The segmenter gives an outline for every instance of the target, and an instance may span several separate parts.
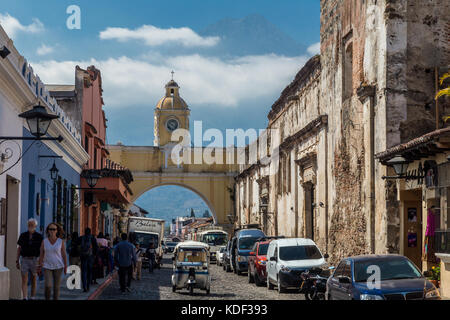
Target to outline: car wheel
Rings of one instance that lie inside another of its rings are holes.
[[[248,271],[248,283],[252,283],[256,282],[254,281],[254,277],[253,277],[251,272],[249,268]]]
[[[226,272],[231,272],[232,270],[231,271],[231,266],[227,264],[226,268]]]
[[[172,286],[172,292],[176,292],[176,286]]]
[[[271,283],[269,279],[269,277],[267,277],[267,281],[266,282],[268,291],[269,290],[273,290],[274,288],[274,287]]]
[[[284,293],[286,291],[284,287],[282,287],[281,282],[279,276],[277,279],[277,285],[278,293]]]

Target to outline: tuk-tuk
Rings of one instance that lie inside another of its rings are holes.
[[[178,244],[174,250],[173,264],[172,287],[173,292],[180,289],[187,288],[192,296],[194,288],[205,290],[208,295],[210,292],[211,277],[209,273],[209,245],[201,242],[193,241],[186,241]]]

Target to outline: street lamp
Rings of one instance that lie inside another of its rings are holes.
[[[422,175],[411,175],[407,172],[409,161],[403,157],[401,156],[396,156],[390,160],[386,162],[386,165],[393,167],[395,172],[398,176],[383,176],[382,179],[393,179],[391,180],[404,179],[409,180],[416,179],[420,179],[425,177]]]
[[[59,171],[56,166],[54,161],[54,163],[51,169],[50,168],[51,178],[53,181],[56,181],[58,177],[58,173]]]
[[[29,110],[18,115],[20,117],[26,119],[29,130],[34,137],[0,137],[0,140],[4,141],[9,140],[56,140],[62,143],[63,139],[61,135],[56,138],[52,137],[44,137],[47,133],[49,127],[53,119],[59,118],[59,115],[54,115],[47,113],[46,109],[39,104],[39,105],[33,107],[33,109]]]
[[[85,178],[86,178],[86,181],[90,188],[94,188],[98,181],[101,177],[100,175],[94,172],[89,172]]]
[[[388,165],[393,167],[395,169],[394,170],[398,176],[402,176],[406,175],[408,166],[408,162],[404,157],[400,156],[397,156],[386,162],[387,164]]]
[[[33,109],[25,112],[19,115],[19,117],[25,118],[29,127],[31,134],[37,138],[41,138],[41,137],[46,135],[47,132],[52,120],[57,118],[60,116],[50,114],[46,111],[44,107],[39,104],[39,105],[33,107]]]

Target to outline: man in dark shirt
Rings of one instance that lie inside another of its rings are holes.
[[[40,233],[36,232],[37,222],[34,218],[28,219],[28,231],[21,234],[17,242],[18,246],[16,265],[19,270],[21,270],[23,299],[26,300],[28,295],[28,274],[31,273],[31,299],[35,300],[36,291],[37,269],[38,259],[40,255],[40,249],[43,238]]]
[[[126,291],[131,292],[130,287],[133,269],[136,264],[136,260],[135,247],[131,243],[127,241],[127,234],[123,233],[121,236],[122,241],[114,247],[114,257],[116,265],[119,267],[119,278],[120,288],[123,294]]]
[[[93,270],[94,258],[96,256],[98,248],[97,242],[95,238],[91,233],[91,229],[86,227],[85,233],[80,239],[80,255],[81,267],[83,290],[84,292],[88,292],[90,288],[90,285],[92,281],[92,274]]]

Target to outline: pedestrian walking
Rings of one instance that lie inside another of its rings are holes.
[[[121,236],[122,241],[115,246],[114,253],[115,264],[119,267],[119,277],[120,289],[123,294],[127,291],[130,292],[131,280],[134,266],[136,265],[136,261],[135,248],[131,243],[127,241],[127,234],[123,233]]]
[[[94,258],[97,253],[97,242],[91,233],[91,228],[85,228],[85,234],[81,237],[80,242],[80,253],[81,269],[82,277],[83,291],[85,292],[89,291],[92,280],[92,274],[93,268]]]
[[[40,255],[40,250],[43,239],[42,235],[36,231],[37,223],[35,219],[32,218],[28,220],[28,231],[21,234],[17,242],[18,246],[17,252],[16,267],[21,271],[22,291],[23,299],[27,301],[28,293],[28,275],[31,274],[31,294],[30,299],[34,300],[36,295],[37,273],[38,260]]]
[[[145,254],[149,261],[149,272],[152,273],[153,273],[154,266],[156,262],[155,263],[156,251],[154,248],[154,244],[152,243],[150,243],[149,248],[148,247]]]
[[[99,234],[96,240],[98,248],[97,253],[95,256],[95,259],[93,269],[93,283],[97,285],[97,283],[96,279],[100,278],[104,278],[105,267],[107,266],[108,257],[107,255],[108,245],[108,241],[104,238],[103,233],[99,233]]]
[[[140,244],[136,242],[135,247],[136,262],[136,266],[134,269],[134,279],[141,280],[142,262],[142,256],[144,252],[143,251],[141,247],[140,249]]]
[[[53,299],[58,301],[59,296],[62,273],[67,274],[67,260],[65,244],[62,238],[64,233],[60,225],[56,223],[50,223],[46,229],[46,234],[47,238],[41,243],[40,255],[38,267],[39,274],[43,269],[45,282],[45,299],[50,301],[52,286],[53,288]]]
[[[108,242],[108,254],[107,273],[108,274],[112,273],[114,266],[113,249],[112,250],[113,244],[109,234],[106,234],[105,236],[105,240],[106,238]]]
[[[116,236],[113,242],[113,246],[115,247],[116,245],[120,243],[120,237],[117,236],[117,238]]]
[[[80,238],[77,232],[73,232],[71,236],[71,238],[70,243],[67,244],[68,248],[69,256],[69,263],[70,265],[74,265],[81,266],[80,255],[80,246],[81,248]]]

